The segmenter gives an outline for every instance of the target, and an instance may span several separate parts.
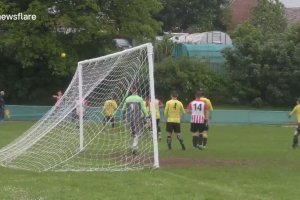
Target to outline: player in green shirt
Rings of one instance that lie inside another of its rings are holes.
[[[166,102],[166,104],[164,114],[167,121],[166,126],[166,130],[168,134],[167,139],[168,148],[171,150],[172,148],[172,134],[174,131],[182,147],[182,151],[186,149],[184,143],[183,144],[183,139],[181,134],[181,130],[180,123],[181,117],[185,112],[185,110],[182,103],[178,100],[177,101],[178,93],[175,91],[173,91],[171,95],[171,97],[172,99]]]
[[[296,103],[297,103],[297,104],[289,114],[289,118],[291,118],[291,117],[294,113],[296,114],[297,122],[297,127],[294,133],[293,139],[293,143],[292,147],[295,148],[299,147],[298,146],[298,136],[300,132],[300,99],[299,97]]]
[[[137,155],[137,148],[139,137],[144,126],[145,126],[144,119],[144,118],[148,116],[148,115],[145,104],[143,98],[138,95],[137,93],[137,89],[134,87],[132,87],[131,90],[132,95],[128,96],[126,99],[124,104],[122,108],[122,112],[125,116],[127,123],[129,123],[131,128],[133,138],[132,151],[133,155]]]

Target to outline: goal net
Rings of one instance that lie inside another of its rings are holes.
[[[153,46],[149,43],[140,46],[105,56],[79,62],[74,77],[64,94],[50,110],[36,123],[27,131],[17,139],[0,150],[0,165],[20,169],[36,171],[125,171],[159,167],[157,145],[154,97],[153,58]],[[124,103],[134,87],[137,93],[144,100],[137,106],[138,112],[131,112]],[[142,112],[145,105],[148,106],[147,113]],[[128,115],[135,120],[129,122]]]

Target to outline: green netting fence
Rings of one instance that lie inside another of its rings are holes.
[[[275,111],[253,110],[214,110],[212,116],[211,124],[216,124],[294,124],[296,120],[295,118],[288,119],[289,111]],[[52,106],[33,106],[13,105],[9,105],[5,107],[10,110],[11,116],[10,120],[28,120],[35,121],[40,119]],[[102,108],[98,107],[91,107],[87,109],[87,112],[91,112],[94,114],[99,115],[99,121],[103,120],[104,117],[101,112]],[[187,114],[182,117],[182,122],[190,122],[190,115]],[[163,116],[163,109],[161,109],[161,117],[162,115],[161,121],[164,122],[165,120]],[[120,111],[117,111],[116,116],[116,121],[120,116]]]

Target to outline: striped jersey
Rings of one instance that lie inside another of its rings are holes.
[[[188,108],[190,110],[191,114],[191,123],[204,123],[205,119],[205,112],[208,108],[207,104],[205,104],[205,102],[201,100],[194,100],[190,102]]]

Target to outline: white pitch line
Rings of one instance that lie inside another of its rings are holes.
[[[249,199],[249,197],[252,199],[261,199],[263,198],[257,195],[253,195],[249,193],[243,193],[232,188],[216,184],[213,184],[201,181],[197,179],[195,179],[180,175],[167,171],[160,171],[166,174],[170,175],[177,178],[184,179],[188,181],[191,181],[201,186],[202,187],[204,186],[209,188],[213,188],[217,190],[225,193],[235,197],[235,198],[239,199],[242,197],[244,197],[241,199]],[[239,196],[240,198],[238,198]]]

